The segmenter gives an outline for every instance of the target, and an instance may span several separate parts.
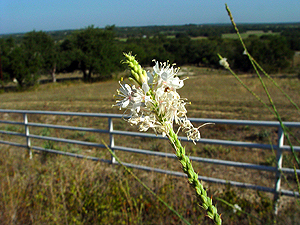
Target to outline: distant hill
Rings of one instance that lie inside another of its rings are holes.
[[[161,35],[180,35],[184,34],[193,37],[197,37],[201,36],[206,37],[212,37],[217,36],[221,38],[222,34],[235,33],[235,32],[231,24],[187,24],[185,25],[154,26],[126,27],[114,27],[115,32],[117,37],[121,38],[138,37],[152,36]],[[300,22],[295,23],[281,23],[259,24],[238,24],[238,27],[241,33],[249,31],[255,31],[259,30],[265,32],[280,33],[287,30],[300,30]],[[72,30],[68,30],[46,31],[48,33],[56,40],[61,40],[76,30]],[[26,33],[17,33],[13,34],[1,34],[0,38],[7,38],[11,37],[15,39],[20,39]]]

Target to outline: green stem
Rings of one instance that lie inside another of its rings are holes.
[[[292,144],[287,131],[286,127],[285,127],[281,118],[273,101],[270,95],[264,82],[261,77],[257,67],[266,75],[267,74],[261,67],[253,58],[249,53],[245,45],[237,27],[235,21],[234,23],[233,17],[229,8],[226,3],[225,5],[226,9],[230,18],[232,24],[246,53],[261,83],[263,87],[271,105],[274,113],[281,126],[286,137],[288,143],[291,148],[292,153],[298,165],[298,167],[300,167],[300,163],[298,158],[295,152]],[[290,97],[287,97],[290,101],[297,109],[299,112],[299,109],[297,105],[292,101]],[[288,96],[283,90],[279,88],[283,92],[285,96]],[[278,84],[274,86],[278,87]],[[266,76],[269,77],[269,76],[270,75]],[[274,80],[273,83],[275,82]]]
[[[291,103],[297,110],[299,112],[300,112],[300,108],[298,106],[288,95],[275,81],[275,80],[271,78],[269,74],[263,69],[253,57],[249,54],[249,58],[250,56],[252,60],[255,64],[262,72],[268,79],[272,81],[272,82],[280,91]]]
[[[108,147],[106,143],[102,140],[102,142],[106,147],[110,153],[123,168],[129,173],[148,191],[161,202],[168,208],[176,215],[186,224],[190,225],[190,223],[181,215],[174,209],[169,205],[161,198],[155,193],[143,182],[130,170],[124,165],[112,150]]]
[[[240,83],[246,90],[247,88],[247,92],[248,91],[260,102],[261,102],[273,115],[274,113],[268,105],[257,95],[241,80],[233,70],[229,67],[227,68],[231,73]],[[222,58],[223,60],[223,57],[219,54],[217,54],[221,61]]]
[[[246,211],[238,209],[235,209],[255,219],[261,222],[262,223],[263,223],[260,219],[256,217],[251,214],[246,212]],[[235,206],[225,200],[220,198],[216,198],[217,200],[233,208],[234,210]]]
[[[213,220],[216,224],[220,225],[222,222],[220,215],[217,212],[217,208],[213,205],[212,200],[212,199],[208,197],[206,192],[203,186],[200,182],[198,178],[198,175],[194,170],[189,158],[185,155],[185,149],[182,145],[173,129],[170,129],[168,135],[170,142],[176,153],[176,155],[178,159],[182,166],[182,169],[187,176],[188,176],[188,180],[191,186],[195,189],[196,195],[198,199],[202,204],[202,206],[206,211],[209,218]]]
[[[256,72],[257,73],[258,73],[257,68],[269,79],[272,81],[272,82],[284,95],[294,106],[298,111],[299,113],[300,111],[300,110],[296,103],[289,97],[287,93],[285,93],[283,89],[279,87],[279,85],[275,82],[276,81],[269,76],[269,75],[258,63],[250,54],[247,49],[245,44],[240,34],[236,24],[233,19],[233,17],[229,8],[226,3],[225,5],[226,9],[230,18],[232,24],[238,36],[239,40],[241,43],[245,51]]]
[[[295,165],[294,167],[294,172],[296,180],[298,191],[299,195],[300,193],[300,185],[297,172],[296,169]],[[298,203],[299,205],[299,200],[297,201]]]

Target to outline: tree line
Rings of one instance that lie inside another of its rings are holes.
[[[102,80],[111,79],[113,73],[125,69],[120,61],[123,57],[122,53],[131,51],[133,54],[137,54],[140,63],[145,66],[150,66],[153,59],[174,62],[179,66],[188,64],[192,65],[219,68],[217,53],[227,58],[232,68],[244,72],[251,72],[252,68],[246,57],[238,40],[232,39],[225,39],[220,36],[211,27],[204,30],[208,34],[195,39],[191,37],[199,34],[196,29],[192,29],[187,26],[185,30],[181,30],[171,37],[167,35],[171,30],[162,33],[155,29],[150,33],[142,35],[140,30],[136,29],[139,35],[127,35],[125,39],[120,39],[120,31],[113,26],[108,26],[103,29],[90,26],[84,29],[72,32],[63,39],[54,38],[48,33],[41,31],[32,31],[27,33],[18,41],[12,37],[0,39],[0,48],[1,82],[5,83],[14,79],[20,87],[27,87],[36,84],[41,75],[48,74],[55,83],[57,73],[81,71],[84,81]],[[277,72],[288,68],[295,50],[300,49],[297,33],[285,30],[285,35],[265,35],[259,36],[253,35],[244,40],[249,51],[256,60],[269,72]],[[225,26],[221,29],[224,33],[229,28]]]

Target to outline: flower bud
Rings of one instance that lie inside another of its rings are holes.
[[[148,78],[147,73],[145,70],[142,70],[142,73],[140,75],[140,80],[142,84],[145,83],[147,83]]]
[[[131,73],[134,79],[134,81],[135,79],[137,83],[140,83],[139,75],[133,70],[131,70]]]
[[[230,68],[229,67],[229,63],[227,62],[227,58],[222,58],[219,62],[221,66],[222,66],[226,69]]]

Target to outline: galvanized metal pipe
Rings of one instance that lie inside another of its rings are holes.
[[[12,145],[18,147],[27,148],[30,156],[32,157],[32,150],[43,151],[55,154],[59,154],[73,157],[82,158],[114,164],[118,164],[113,156],[110,161],[93,157],[50,149],[46,149],[38,146],[31,146],[31,139],[39,139],[94,147],[105,148],[103,144],[52,137],[30,134],[29,127],[40,127],[80,131],[83,131],[109,134],[110,141],[109,146],[113,151],[122,151],[172,158],[176,157],[174,154],[126,147],[120,146],[115,146],[115,135],[137,136],[140,137],[166,139],[160,135],[145,133],[133,132],[114,130],[113,125],[113,119],[120,119],[125,117],[119,114],[82,113],[76,112],[43,111],[25,110],[14,110],[0,109],[0,113],[14,113],[23,114],[24,122],[0,120],[0,124],[23,125],[25,128],[25,133],[21,133],[3,130],[0,130],[0,134],[21,136],[26,138],[26,145],[0,140],[0,144]],[[213,159],[209,159],[200,157],[190,156],[190,159],[194,161],[208,163],[252,169],[272,172],[276,172],[275,188],[264,187],[240,182],[224,180],[210,177],[199,176],[200,180],[225,184],[230,184],[234,186],[260,190],[273,193],[275,202],[279,199],[280,194],[291,196],[299,196],[299,193],[289,190],[281,190],[281,172],[294,173],[294,168],[282,168],[282,155],[283,151],[291,151],[291,147],[284,144],[284,135],[279,122],[273,121],[228,120],[197,118],[190,118],[191,122],[198,123],[208,123],[238,125],[278,127],[278,143],[274,146],[265,144],[246,142],[222,140],[210,139],[200,139],[199,143],[246,147],[249,148],[272,149],[277,151],[277,167],[259,165],[247,163]],[[67,116],[95,117],[108,118],[108,129],[99,129],[83,127],[77,127],[38,123],[30,123],[28,120],[28,114],[56,115]],[[185,176],[185,174],[175,171],[170,171],[127,163],[123,163],[129,167],[173,175],[178,176]],[[300,122],[282,122],[286,127],[300,127]],[[294,151],[300,151],[300,146],[293,146]],[[179,137],[183,141],[188,141],[186,137]],[[300,174],[300,170],[297,168],[296,173]]]

